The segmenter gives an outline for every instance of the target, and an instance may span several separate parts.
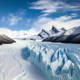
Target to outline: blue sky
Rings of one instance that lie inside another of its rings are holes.
[[[0,0],[0,28],[3,28],[8,29],[12,31],[18,31],[25,30],[29,32],[35,32],[35,33],[41,30],[41,29],[45,29],[47,30],[51,29],[52,25],[56,26],[58,29],[62,27],[66,28],[67,29],[78,26],[80,26],[80,0]]]

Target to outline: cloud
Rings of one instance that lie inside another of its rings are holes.
[[[70,14],[74,17],[77,17],[77,14],[74,13]]]
[[[31,5],[30,9],[42,10],[42,12],[49,13],[57,12],[58,10],[62,12],[63,11],[80,11],[80,5],[79,4],[73,5],[71,5],[67,3],[59,1],[47,0],[41,0],[31,3],[32,7]]]
[[[40,17],[45,17],[49,15],[49,13],[45,13],[39,16]]]
[[[54,19],[48,18],[47,17],[42,17],[37,19],[37,20],[35,20],[35,22],[32,24],[34,26],[30,28],[29,30],[12,31],[6,28],[0,28],[0,32],[8,36],[10,36],[11,38],[14,32],[16,32],[15,35],[19,35],[19,34],[22,34],[25,33],[25,32],[28,33],[28,35],[35,35],[35,34],[38,34],[41,31],[41,29],[44,29],[46,30],[49,31],[52,27],[53,24],[57,28],[60,29],[60,28],[64,27],[65,29],[69,29],[73,27],[77,27],[77,26],[80,26],[80,19],[74,19],[74,20],[72,19],[73,18],[73,16],[67,16],[65,15]],[[36,22],[37,21],[37,22]]]
[[[21,10],[19,11],[20,15],[24,15],[26,12],[26,10]]]
[[[31,29],[27,30],[28,33],[32,35],[38,34],[38,33],[37,29],[32,27]]]
[[[28,19],[27,22],[30,22],[31,20],[32,19]]]
[[[71,16],[62,16],[58,18],[55,18],[56,21],[66,21],[71,19],[73,17]]]
[[[2,22],[5,22],[5,17],[2,17]]]
[[[6,28],[0,28],[0,34],[4,34],[8,36],[9,37],[13,38],[24,37],[25,32],[27,35],[28,36],[38,34],[35,28],[32,28],[28,30],[24,30],[16,31],[11,31],[10,29]]]
[[[58,18],[53,19],[45,17],[39,18],[37,20],[37,24],[35,20],[34,24],[34,28],[38,31],[42,30],[40,29],[50,30],[52,28],[52,24],[53,25],[59,29],[63,27],[66,29],[71,29],[69,28],[80,26],[80,19],[73,19],[75,20],[71,19],[74,17],[72,16],[68,16],[64,15],[66,16],[62,16]]]
[[[73,18],[79,16],[77,14],[73,13],[69,16],[67,15],[61,16],[57,18],[53,19],[46,16],[49,15],[51,13],[57,12],[61,13],[59,12],[72,11],[80,11],[80,5],[78,4],[71,4],[58,0],[57,1],[53,0],[38,0],[38,1],[31,3],[30,9],[32,9],[41,10],[41,11],[43,14],[38,17],[34,22],[33,24],[33,28],[34,28],[38,31],[42,29],[49,30],[51,29],[52,25],[56,26],[58,29],[63,27],[67,29],[78,26],[80,26],[79,22],[80,20],[80,19],[74,19],[73,21]]]
[[[15,16],[12,14],[10,14],[8,18],[8,19],[7,23],[8,21],[10,26],[17,24],[21,19],[22,21],[22,17],[16,16]]]
[[[10,29],[4,28],[0,28],[0,33],[3,34],[4,34],[10,37],[12,36],[12,31]]]

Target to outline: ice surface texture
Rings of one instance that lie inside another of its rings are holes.
[[[79,75],[80,71],[80,53],[79,55],[80,48],[79,50],[80,45],[76,44],[78,45],[74,44],[63,44],[49,43],[45,44],[47,43],[35,42],[36,43],[32,42],[32,43],[28,45],[30,46],[27,46],[25,50],[26,50],[26,54],[24,55],[26,55],[26,59],[34,64],[42,71],[44,75],[46,75],[49,80],[80,80],[80,75],[79,77],[80,73]]]

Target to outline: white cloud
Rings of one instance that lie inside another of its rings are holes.
[[[32,35],[38,34],[38,33],[37,29],[33,28],[30,29],[26,31],[28,32],[28,33]]]
[[[26,32],[27,36],[29,36],[33,35],[38,34],[35,28],[32,28],[28,30],[24,30],[16,31],[11,31],[10,29],[4,28],[0,28],[0,34],[4,34],[8,36],[8,37],[15,38],[22,37],[26,37],[24,35]]]
[[[4,28],[0,28],[0,33],[3,34],[4,34],[10,37],[12,36],[12,31],[10,29]]]
[[[39,16],[40,17],[45,17],[49,15],[49,13],[46,13]]]
[[[77,17],[77,14],[74,13],[70,14],[74,17]]]
[[[8,21],[10,25],[14,25],[18,23],[22,18],[23,17],[15,16],[12,14],[10,14],[8,18],[8,19],[7,23]]]
[[[5,17],[2,17],[2,22],[5,22]]]
[[[31,20],[32,19],[28,19],[27,22],[30,22]]]
[[[76,19],[74,20],[71,18],[76,17],[77,17],[77,14],[73,13],[72,12],[71,16],[67,16],[67,15],[59,17],[60,18],[56,18],[54,19],[46,17],[48,15],[51,13],[58,12],[73,11],[80,11],[80,5],[78,4],[70,4],[57,0],[58,1],[50,0],[39,0],[30,4],[33,5],[29,8],[32,9],[40,10],[45,14],[40,15],[37,20],[35,20],[34,24],[34,28],[39,31],[40,30],[42,29],[49,30],[51,29],[52,25],[56,26],[58,28],[62,28],[63,27],[67,29],[78,26],[80,26],[79,22],[80,20],[80,19]]]
[[[21,10],[21,12],[19,12],[21,16],[22,15],[25,14],[26,10]]]
[[[43,17],[42,18],[38,18],[36,23],[36,19],[35,21],[34,24],[32,24],[34,26],[30,29],[29,30],[11,31],[12,30],[6,29],[6,28],[0,28],[0,31],[2,33],[9,36],[12,37],[13,33],[15,33],[15,35],[26,33],[25,32],[28,33],[30,35],[38,34],[39,31],[41,31],[41,29],[50,30],[52,27],[53,24],[56,28],[60,29],[60,28],[64,27],[65,29],[69,29],[73,27],[77,27],[77,26],[80,26],[80,19],[75,19],[75,20],[72,20],[73,16],[62,16],[58,18],[52,19],[51,18]],[[16,32],[16,33],[15,33]]]
[[[80,5],[76,4],[77,5],[70,5],[64,2],[59,1],[47,0],[38,0],[40,1],[33,2],[31,7],[29,8],[31,9],[42,10],[42,12],[48,13],[57,12],[58,10],[61,11],[80,11]]]
[[[71,29],[69,28],[80,26],[80,19],[74,19],[76,20],[71,19],[74,17],[72,16],[61,16],[61,17],[53,19],[45,17],[39,18],[36,23],[36,21],[35,20],[34,27],[37,31],[38,31],[42,29],[49,30],[53,27],[51,26],[53,25],[55,26],[59,29],[63,27],[66,29]]]
[[[55,18],[56,21],[64,21],[68,20],[72,18],[71,16],[62,16],[58,18]]]

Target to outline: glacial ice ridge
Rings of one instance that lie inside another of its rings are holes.
[[[48,43],[34,42],[36,43],[32,43],[28,45],[25,49],[26,53],[25,52],[26,58],[27,60],[36,65],[49,80],[80,80],[80,59],[79,48],[80,46],[76,44],[61,44],[57,43],[59,44],[53,43]]]

